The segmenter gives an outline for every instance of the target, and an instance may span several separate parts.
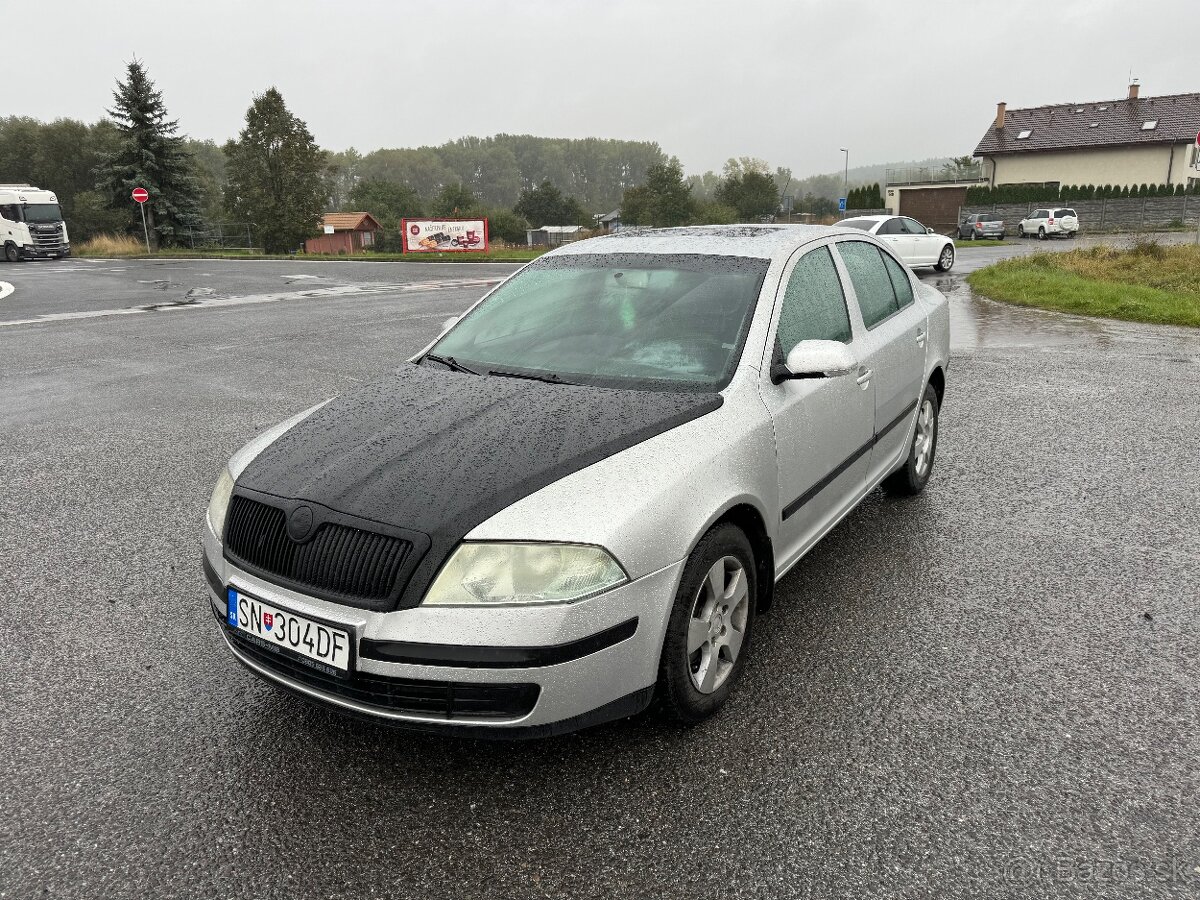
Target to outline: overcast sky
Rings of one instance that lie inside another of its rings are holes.
[[[841,147],[849,147],[851,165],[970,153],[1003,99],[1012,107],[1124,97],[1130,68],[1147,95],[1200,91],[1200,0],[1006,0],[994,3],[953,0],[560,0],[323,0],[207,0],[203,3],[63,0],[50,5],[2,0],[0,18],[23,39],[3,41],[7,78],[0,113],[95,120],[111,102],[112,83],[134,53],[144,61],[186,134],[223,141],[237,132],[253,95],[274,84],[323,146],[336,150],[437,144],[460,136],[505,133],[654,140],[680,158],[689,174],[716,169],[730,156],[750,155],[793,168],[798,176],[842,169]]]

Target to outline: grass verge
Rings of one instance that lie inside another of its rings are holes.
[[[995,300],[1071,313],[1132,321],[1200,327],[1200,245],[1167,246],[1141,240],[1127,250],[1104,246],[1059,253],[1041,253],[1003,261],[969,274],[966,280],[978,294]]]
[[[992,239],[980,240],[967,240],[955,239],[955,244],[956,248],[961,249],[979,248],[1011,245],[1017,242],[1008,240],[996,240]]]
[[[141,259],[177,258],[281,260],[383,262],[527,262],[545,253],[547,248],[492,248],[485,252],[417,253],[367,253],[348,255],[267,254],[254,251],[175,248],[164,249],[152,254],[146,254],[144,243],[135,238],[122,235],[101,235],[73,248],[72,255],[85,258],[118,258]]]

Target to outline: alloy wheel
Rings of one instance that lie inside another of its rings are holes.
[[[947,270],[952,267],[954,256],[953,249],[949,246],[948,246],[943,249],[940,259],[940,265],[943,270]]]
[[[718,690],[731,675],[742,647],[748,620],[750,599],[746,572],[741,561],[733,556],[725,556],[714,563],[701,585],[694,600],[688,627],[687,647],[690,676],[694,687],[703,694],[710,694]]]
[[[919,479],[924,477],[930,465],[936,433],[936,418],[932,404],[929,400],[925,400],[921,407],[917,420],[913,451],[914,455],[914,468]]]

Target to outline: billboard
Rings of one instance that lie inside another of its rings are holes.
[[[401,223],[403,238],[403,253],[446,252],[485,252],[488,248],[487,219],[404,219]]]

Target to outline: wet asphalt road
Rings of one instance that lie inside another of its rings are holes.
[[[221,897],[1190,897],[1200,892],[1200,512],[1200,333],[1085,320],[998,305],[969,297],[959,275],[1013,248],[966,249],[952,276],[925,276],[951,293],[956,340],[934,478],[923,496],[900,503],[873,495],[782,582],[737,697],[718,718],[686,732],[645,717],[550,741],[509,745],[411,736],[341,718],[269,688],[231,662],[208,613],[197,557],[204,504],[220,464],[245,440],[272,422],[395,366],[483,290],[457,280],[496,277],[478,266],[376,266],[361,274],[344,264],[192,263],[158,289],[152,264],[65,263],[0,269],[16,289],[0,306],[0,710],[0,898]],[[6,326],[33,316],[133,307],[210,286],[206,301],[309,290],[281,275],[320,274],[327,286],[386,284],[384,292],[354,291]]]

